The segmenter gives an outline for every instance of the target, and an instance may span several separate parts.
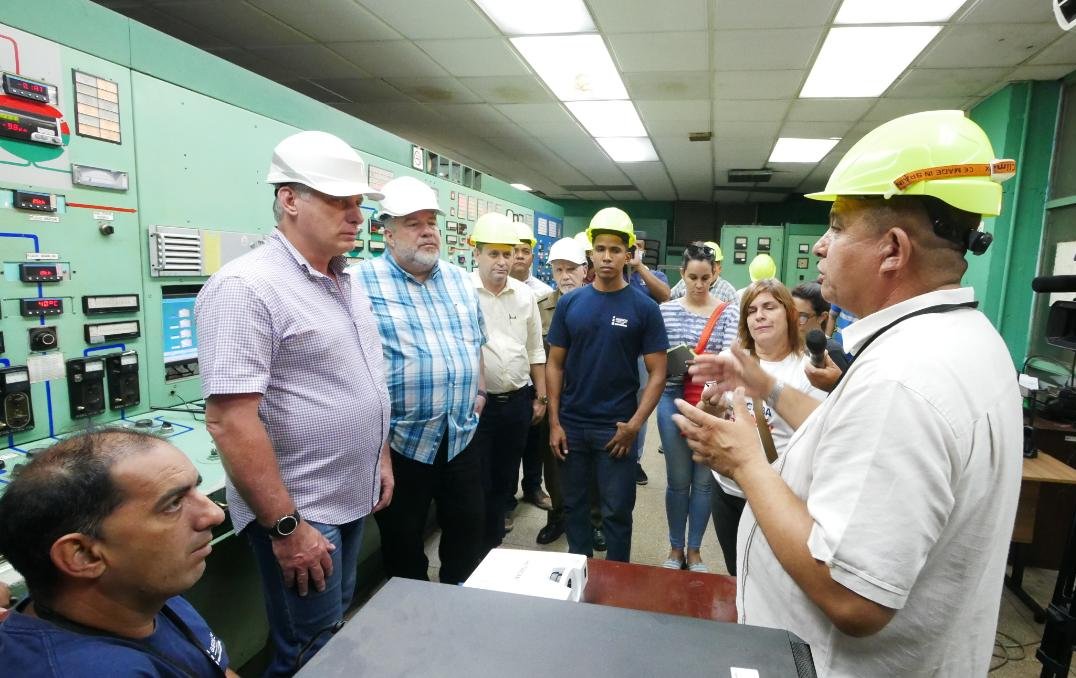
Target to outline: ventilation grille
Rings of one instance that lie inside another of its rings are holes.
[[[765,168],[759,169],[732,169],[727,172],[727,177],[728,183],[765,183],[770,181],[773,175],[773,171]]]

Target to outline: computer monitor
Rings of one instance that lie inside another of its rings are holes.
[[[162,286],[162,356],[165,366],[182,365],[192,366],[197,363],[197,336],[194,311],[195,303],[201,285]]]

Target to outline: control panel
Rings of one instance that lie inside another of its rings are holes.
[[[66,369],[71,418],[84,418],[103,413],[105,408],[104,395],[104,360],[100,358],[80,358],[66,361]]]

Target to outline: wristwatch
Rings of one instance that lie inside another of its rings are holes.
[[[298,527],[301,519],[297,509],[295,512],[282,516],[275,521],[272,527],[265,528],[271,538],[276,539],[284,538],[294,533]]]
[[[544,405],[548,405],[549,401],[549,399],[548,395],[542,395],[540,396],[536,396],[536,400],[542,404]]]

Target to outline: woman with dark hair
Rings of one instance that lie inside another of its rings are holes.
[[[826,394],[812,386],[804,372],[809,360],[798,325],[799,313],[790,291],[778,280],[771,278],[756,281],[744,291],[741,303],[738,333],[739,342],[767,373],[775,376],[786,384],[821,401]],[[730,574],[736,575],[736,533],[744,502],[740,489],[734,482],[714,472],[717,484],[712,494],[712,507],[715,529]],[[779,460],[795,430],[766,403],[763,414],[769,427]],[[752,403],[748,401],[748,409],[756,417],[759,413],[753,411]]]
[[[671,417],[677,411],[675,400],[683,397],[698,402],[701,393],[685,393],[684,378],[671,369],[658,409],[658,424],[667,472],[666,509],[669,528],[670,552],[662,567],[674,569],[686,568],[696,572],[706,572],[707,568],[701,559],[700,546],[710,515],[712,480],[707,465],[693,462],[691,452]],[[686,248],[680,272],[686,287],[685,296],[662,304],[660,308],[671,348],[684,346],[710,353],[720,353],[735,341],[739,315],[736,305],[721,301],[710,294],[710,287],[717,274],[714,249],[702,243],[694,243]]]

